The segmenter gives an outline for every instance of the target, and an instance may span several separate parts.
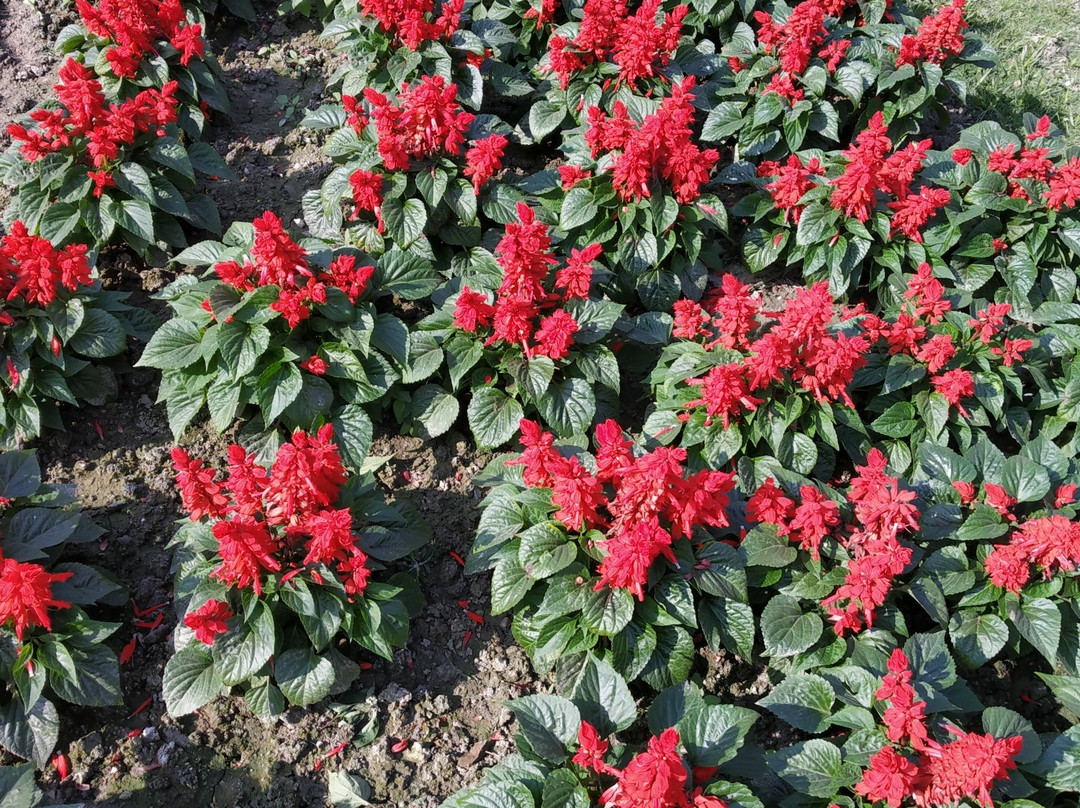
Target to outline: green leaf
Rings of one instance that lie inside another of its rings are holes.
[[[303,706],[317,702],[328,695],[333,687],[335,676],[334,666],[326,655],[317,655],[309,648],[290,648],[276,658],[274,669],[276,682],[282,693],[290,703]]]
[[[592,192],[582,185],[578,185],[570,189],[565,196],[561,207],[559,223],[563,230],[568,231],[587,225],[595,218],[598,212],[598,208],[593,198]]]
[[[270,659],[274,651],[274,622],[272,612],[262,601],[257,601],[251,613],[235,630],[230,630],[215,639],[212,648],[212,654],[223,685],[230,686],[240,684],[255,675]]]
[[[371,444],[373,435],[373,426],[370,418],[360,405],[345,405],[331,420],[334,430],[334,436],[339,448],[344,465],[353,470],[360,470]]]
[[[202,359],[202,329],[188,320],[174,319],[166,322],[158,329],[148,343],[136,365],[164,370],[184,369]]]
[[[807,740],[782,749],[769,758],[769,766],[797,791],[814,797],[833,798],[842,788],[852,785],[859,777],[859,767],[844,764],[840,750],[830,742],[820,739]]]
[[[1014,602],[1009,605],[1009,615],[1021,635],[1043,655],[1052,666],[1057,665],[1057,653],[1060,640],[1062,620],[1060,611],[1053,602],[1045,598],[1028,598],[1018,605]]]
[[[329,773],[328,778],[328,794],[331,804],[336,808],[362,808],[373,805],[369,801],[373,796],[372,788],[365,780],[342,770]]]
[[[692,709],[676,724],[682,744],[686,749],[686,757],[692,767],[719,766],[735,757],[747,734],[758,717],[757,713],[749,709],[732,705],[703,704],[696,709]]]
[[[581,623],[591,631],[602,636],[611,636],[620,632],[632,618],[634,610],[634,598],[627,590],[606,586],[597,591],[592,591],[582,609]]]
[[[400,248],[406,248],[422,235],[427,222],[427,210],[423,203],[416,199],[408,199],[403,202],[395,199],[389,199],[384,202],[381,209],[387,230]]]
[[[574,773],[567,769],[557,769],[550,772],[545,780],[541,800],[540,808],[588,808],[592,805],[588,793],[579,781]]]
[[[1001,484],[1009,495],[1015,498],[1020,502],[1033,502],[1043,499],[1049,491],[1051,484],[1048,473],[1044,467],[1034,461],[1022,456],[1010,456],[1005,462],[1002,473]]]
[[[760,626],[765,646],[765,655],[779,657],[792,656],[808,649],[816,643],[821,636],[823,624],[819,615],[812,613],[803,613],[799,602],[795,599],[779,593],[771,599],[762,612]]]
[[[813,734],[821,733],[830,726],[835,695],[832,686],[823,678],[815,674],[800,673],[782,680],[768,695],[757,702],[758,706],[765,707],[783,720],[800,730]]]
[[[542,98],[534,104],[530,109],[528,118],[529,130],[535,140],[539,142],[549,134],[555,131],[566,117],[567,113],[566,107],[562,104]]]
[[[788,539],[777,534],[775,526],[759,525],[749,532],[740,545],[740,551],[745,554],[747,566],[760,566],[774,568],[783,568],[794,562],[798,556],[798,550],[791,545]]]
[[[571,564],[577,556],[577,544],[568,538],[562,529],[553,522],[544,522],[532,526],[519,534],[520,544],[518,560],[526,575],[537,580],[547,578]]]
[[[520,404],[495,387],[484,387],[474,391],[467,411],[470,426],[479,448],[494,448],[506,443],[517,433],[520,420],[525,415]]]
[[[410,414],[420,428],[417,433],[421,438],[430,439],[440,436],[449,430],[457,419],[460,412],[460,407],[457,398],[437,384],[425,384],[412,394],[410,405]]]
[[[59,736],[59,717],[55,706],[46,698],[38,698],[30,709],[25,709],[21,698],[15,697],[0,709],[0,745],[19,756],[33,761],[42,769],[46,768]],[[0,808],[5,805],[6,794],[0,794]]]
[[[561,659],[556,666],[556,687],[560,694],[571,699],[580,710],[582,718],[594,726],[602,737],[625,729],[633,723],[637,716],[636,704],[624,680],[609,663],[587,651]]]
[[[261,376],[256,384],[255,396],[262,413],[264,423],[269,426],[274,425],[281,414],[299,395],[303,386],[303,380],[297,367],[290,362],[275,367],[271,367]]]
[[[984,665],[1001,651],[1008,639],[1008,628],[1004,621],[993,614],[980,614],[973,610],[966,610],[952,614],[949,624],[949,634],[959,659],[969,668],[978,668]]]
[[[592,422],[596,408],[595,398],[591,385],[582,378],[566,378],[560,383],[550,386],[538,402],[538,407],[542,416],[549,427],[559,435],[565,437],[583,433]]]
[[[1074,726],[1057,736],[1045,750],[1037,763],[1029,768],[1032,772],[1045,778],[1047,785],[1057,790],[1073,792],[1080,791],[1080,726]]]
[[[914,405],[909,402],[904,401],[893,404],[884,413],[871,423],[871,427],[881,434],[891,437],[898,438],[907,437],[917,428],[918,422]]]
[[[171,716],[176,717],[192,713],[208,703],[221,692],[223,684],[210,652],[198,643],[184,648],[171,657],[166,664],[162,684],[163,694],[167,709]]]
[[[698,610],[698,618],[710,650],[717,651],[722,646],[745,661],[751,661],[755,635],[755,626],[753,610],[749,605],[727,598],[704,597],[700,599]]]
[[[499,561],[494,570],[491,587],[491,608],[492,614],[500,614],[515,606],[522,599],[536,580],[529,577],[516,558],[504,558]]]
[[[542,758],[556,765],[565,763],[568,757],[567,747],[575,746],[581,719],[580,712],[573,702],[563,697],[546,695],[531,695],[510,701],[506,704],[515,714],[522,734],[533,751]]]
[[[93,358],[107,358],[121,354],[126,346],[125,334],[119,321],[111,314],[101,309],[92,308],[85,310],[84,317],[76,333],[68,340],[67,347],[84,357]]]
[[[218,330],[218,349],[234,379],[238,380],[254,370],[259,360],[270,344],[270,333],[266,326],[259,324],[252,325],[238,320],[222,322]]]

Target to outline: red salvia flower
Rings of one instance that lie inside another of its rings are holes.
[[[656,66],[666,66],[678,45],[682,23],[689,10],[688,5],[680,4],[671,12],[663,15],[661,23],[656,22],[661,0],[643,0],[635,14],[619,20],[616,27],[616,35],[612,55],[614,60],[619,66],[619,81],[632,84],[640,79],[654,77]]]
[[[1076,495],[1078,487],[1076,484],[1062,484],[1057,489],[1055,493],[1055,498],[1054,507],[1060,509],[1072,504],[1076,501]]]
[[[993,337],[1004,325],[1004,319],[1011,310],[1011,305],[1006,303],[998,304],[994,303],[978,311],[975,318],[968,319],[967,325],[977,328],[980,341],[984,344],[989,344]]]
[[[937,374],[955,356],[956,350],[951,334],[937,334],[920,346],[915,354],[915,358],[926,364],[929,374]]]
[[[457,298],[454,311],[453,322],[455,326],[471,333],[477,331],[478,328],[490,325],[496,309],[488,301],[488,297],[483,293],[473,291],[465,284]]]
[[[357,266],[357,257],[350,255],[343,255],[335,258],[331,261],[327,272],[320,275],[319,281],[337,288],[344,293],[354,305],[363,296],[374,273],[375,269],[374,265],[363,265]]]
[[[65,581],[73,576],[74,572],[49,573],[41,565],[30,562],[21,562],[5,557],[0,562],[0,625],[11,624],[20,643],[27,628],[38,627],[51,631],[49,609],[65,609],[71,607],[70,603],[53,598],[52,583]]]
[[[221,565],[210,574],[211,578],[242,588],[252,588],[257,596],[262,592],[261,576],[264,571],[277,572],[282,568],[274,555],[278,548],[278,544],[268,531],[266,523],[241,517],[230,521],[217,521],[211,530],[218,543],[218,552],[222,560]]]
[[[664,555],[672,564],[677,562],[671,550],[671,535],[661,527],[656,516],[652,516],[647,519],[635,522],[625,529],[611,532],[601,544],[604,554],[598,570],[600,578],[594,587],[597,591],[606,586],[626,589],[640,601],[644,599],[644,586],[648,579],[648,569],[658,556]]]
[[[541,319],[539,327],[534,335],[537,353],[547,356],[556,361],[565,358],[568,354],[570,346],[573,342],[573,336],[579,329],[579,325],[573,316],[563,309],[558,309],[550,315]]]
[[[317,511],[308,515],[303,522],[303,529],[310,535],[304,564],[329,564],[346,560],[355,541],[352,535],[352,519],[350,511],[346,509],[326,509]]]
[[[523,475],[526,485],[533,487],[551,487],[556,476],[562,468],[564,460],[553,447],[555,436],[542,430],[539,424],[528,419],[520,419],[519,426],[521,434],[520,440],[525,449],[516,461],[507,461],[507,465],[520,465],[524,467]]]
[[[670,728],[663,731],[659,737],[650,738],[646,750],[635,756],[618,775],[618,781],[601,796],[602,804],[616,808],[656,808],[660,806],[683,806],[687,804],[686,785],[687,775],[685,763],[677,750],[679,735],[675,728]]]
[[[915,195],[910,195],[903,199],[888,203],[887,207],[894,212],[891,222],[892,236],[899,232],[918,243],[922,243],[922,229],[937,211],[949,203],[951,195],[947,189],[924,187]]]
[[[199,609],[186,613],[183,624],[194,632],[197,640],[207,645],[212,645],[216,636],[227,631],[227,621],[234,616],[227,602],[210,599],[203,604]]]
[[[362,12],[376,19],[381,29],[399,43],[414,51],[418,50],[423,42],[450,38],[458,27],[464,0],[445,0],[438,15],[434,0],[359,0]]]
[[[586,721],[582,720],[579,730],[578,739],[579,748],[572,758],[573,763],[600,774],[610,774],[614,771],[603,760],[609,749],[608,742],[599,738],[597,731],[591,724]]]
[[[675,338],[693,340],[700,336],[707,336],[709,332],[704,328],[712,320],[697,302],[687,299],[676,300],[673,306],[674,312],[672,335]]]
[[[961,369],[955,369],[944,372],[940,375],[931,377],[931,382],[935,390],[943,395],[950,406],[955,406],[961,415],[967,418],[968,414],[962,403],[963,398],[973,396],[975,392],[973,375],[968,371]]]
[[[593,273],[592,262],[598,258],[602,251],[602,244],[594,243],[581,250],[573,248],[564,268],[557,271],[555,279],[555,287],[564,290],[564,299],[588,299]]]
[[[517,202],[518,221],[506,224],[504,235],[496,247],[495,255],[505,275],[498,291],[500,296],[513,295],[529,302],[541,299],[546,295],[542,283],[547,277],[549,266],[556,263],[550,252],[551,238],[546,224],[536,220],[535,210],[522,202]]]
[[[190,520],[197,521],[206,515],[215,520],[225,515],[229,500],[222,492],[222,486],[215,481],[216,472],[211,468],[205,468],[202,460],[191,458],[182,448],[172,448],[171,455],[184,509],[189,512]]]
[[[306,251],[286,233],[279,218],[272,212],[266,211],[253,221],[255,235],[254,244],[250,252],[258,272],[258,285],[275,285],[285,288],[297,288],[296,275],[310,276],[312,271],[308,268]]]
[[[268,471],[256,462],[254,453],[248,453],[239,445],[233,444],[228,447],[228,476],[225,485],[234,500],[230,510],[235,513],[247,517],[253,517],[263,510],[263,500],[269,479]]]
[[[689,380],[688,385],[701,388],[701,397],[688,402],[684,405],[687,410],[704,404],[706,411],[706,425],[709,425],[715,416],[719,416],[725,429],[730,425],[732,417],[737,417],[746,411],[754,411],[764,400],[751,395],[745,369],[742,364],[729,364],[712,367],[704,377]]]
[[[466,167],[463,176],[472,178],[474,194],[478,195],[482,186],[502,168],[505,147],[509,144],[507,138],[501,135],[493,134],[476,142],[466,153]]]
[[[780,529],[780,534],[789,536],[792,541],[798,541],[803,549],[809,551],[816,562],[819,558],[819,548],[822,539],[829,534],[830,530],[840,522],[839,510],[837,504],[829,499],[812,485],[801,485],[799,494],[801,501],[796,507],[793,515],[789,522]]]
[[[777,178],[764,187],[770,192],[777,209],[784,211],[785,223],[790,215],[794,222],[798,223],[805,206],[798,204],[804,194],[818,185],[812,178],[821,173],[820,161],[815,157],[805,167],[797,154],[789,156],[786,164],[777,168]]]
[[[1075,208],[1080,200],[1080,157],[1070,157],[1068,162],[1058,168],[1048,178],[1049,190],[1043,194],[1047,201],[1048,207],[1053,210],[1060,210],[1064,207]]]
[[[966,166],[971,159],[973,155],[971,150],[964,148],[956,148],[952,150],[951,155],[952,160],[959,166]]]
[[[367,554],[354,544],[349,550],[349,554],[347,558],[339,563],[337,568],[339,573],[342,577],[346,593],[353,596],[358,596],[363,594],[371,574]]]
[[[552,486],[552,502],[559,508],[553,516],[573,531],[585,532],[604,522],[597,509],[601,505],[607,504],[600,482],[587,472],[577,457],[572,457],[555,465]]]
[[[891,746],[885,746],[871,757],[869,768],[863,772],[862,778],[854,787],[855,792],[872,803],[883,801],[893,808],[898,808],[911,793],[918,771],[916,765],[896,752]]]
[[[835,209],[844,211],[845,215],[864,222],[869,218],[874,200],[874,193],[878,185],[878,174],[885,165],[886,155],[892,146],[881,112],[877,112],[870,120],[866,129],[857,135],[855,144],[842,152],[848,163],[843,173],[829,182],[835,187],[829,201]]]
[[[950,4],[939,10],[936,14],[925,17],[916,34],[905,36],[902,41],[897,63],[898,67],[905,64],[915,64],[921,61],[942,64],[949,57],[959,54],[963,49],[964,29],[968,27],[963,15],[966,0],[953,0]]]
[[[912,794],[915,804],[920,807],[957,804],[966,799],[977,800],[981,806],[993,806],[990,790],[998,782],[1009,779],[1009,771],[1016,768],[1015,757],[1022,750],[1023,740],[1020,736],[1002,738],[965,732],[950,726],[949,731],[956,736],[954,741],[922,754],[919,761],[919,775]]]
[[[369,88],[364,90],[364,97],[373,107],[372,113],[378,132],[378,149],[388,171],[408,170],[413,159],[424,160],[440,155],[459,156],[463,151],[465,134],[474,119],[474,115],[462,111],[456,102],[457,88],[455,84],[448,84],[442,76],[422,76],[418,84],[403,87],[394,106],[384,95]]]
[[[358,169],[351,174],[349,180],[354,206],[352,218],[356,219],[362,210],[373,213],[376,218],[377,226],[377,232],[382,233],[384,229],[384,222],[381,212],[383,201],[382,191],[383,177],[381,173]]]
[[[562,188],[565,192],[569,190],[582,180],[592,176],[591,171],[577,164],[566,164],[558,166]]]
[[[1031,573],[1028,556],[1024,549],[1013,543],[1003,545],[995,545],[993,549],[984,560],[984,568],[992,584],[1011,592],[1017,593],[1029,582]]]
[[[346,478],[337,446],[333,441],[333,426],[327,423],[313,436],[297,429],[289,442],[282,445],[277,452],[266,490],[266,498],[276,506],[276,512],[268,515],[285,523],[298,520],[306,514],[328,506],[335,502]]]
[[[786,496],[783,490],[777,487],[772,478],[768,478],[757,489],[747,502],[746,514],[747,520],[766,523],[782,526],[787,532],[787,526],[795,511],[795,504],[794,500]]]

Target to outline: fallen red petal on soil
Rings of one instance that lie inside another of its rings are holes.
[[[463,648],[467,646],[472,636],[472,630],[466,630],[463,641],[462,646]]]
[[[56,769],[61,781],[63,781],[67,779],[70,773],[70,761],[66,755],[62,753],[57,753],[52,757],[52,762]]]
[[[141,735],[143,730],[138,729],[134,729],[127,734],[127,738],[132,739]]]
[[[152,630],[158,628],[161,624],[163,620],[163,614],[159,613],[153,621],[136,620],[133,624],[137,627]]]
[[[391,752],[395,754],[399,753],[403,751],[407,748],[409,744],[409,740],[403,738],[398,742],[394,744],[391,748]]]
[[[153,697],[148,697],[136,710],[127,717],[132,718],[146,710],[153,702]]]
[[[466,615],[473,621],[479,624],[483,624],[484,620],[483,616],[475,612],[470,611],[466,611]]]
[[[336,746],[332,749],[327,752],[324,758],[328,758],[334,756],[338,754],[345,749],[349,742],[347,741]]]
[[[128,643],[123,648],[119,657],[119,664],[124,665],[130,662],[136,648],[137,641],[135,636],[132,636]]]
[[[464,559],[457,553],[453,551],[449,551],[449,554],[460,566],[464,567],[465,563]]]
[[[373,668],[373,663],[366,661],[361,661],[357,664],[361,670],[369,670]]]
[[[470,603],[468,599],[463,599],[456,601],[460,608],[464,609],[468,609]]]
[[[313,768],[316,770],[321,770],[322,766],[322,759],[316,759],[313,764]]]
[[[103,431],[101,426],[99,422],[95,420],[94,427],[100,439],[104,440],[103,439]]]

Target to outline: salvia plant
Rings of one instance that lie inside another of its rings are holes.
[[[163,370],[159,399],[167,404],[170,426],[177,437],[205,406],[217,431],[225,431],[245,411],[254,410],[257,416],[250,427],[251,435],[262,434],[266,443],[262,457],[269,459],[281,440],[280,427],[308,429],[333,422],[344,458],[353,469],[360,466],[371,440],[372,424],[363,405],[380,401],[398,379],[409,360],[409,334],[403,322],[391,313],[379,311],[374,301],[381,294],[395,289],[410,297],[426,286],[426,265],[395,249],[381,257],[378,268],[357,253],[310,253],[290,237],[275,214],[268,212],[254,222],[233,224],[222,242],[203,242],[182,253],[176,261],[193,265],[212,265],[206,280],[184,274],[160,293],[174,314],[149,340],[139,364]]]
[[[836,451],[843,449],[851,459],[862,459],[870,445],[885,445],[900,470],[907,470],[920,447],[928,442],[966,450],[982,435],[1000,434],[1024,442],[1036,435],[1045,419],[1059,418],[1054,399],[1047,400],[1045,415],[1025,400],[1052,387],[1046,378],[1059,366],[1038,333],[1010,321],[1010,304],[985,303],[970,315],[956,310],[926,263],[908,280],[899,308],[879,317],[858,306],[840,312],[823,282],[795,291],[782,312],[765,312],[746,284],[728,274],[702,304],[684,299],[676,303],[671,343],[664,348],[651,376],[656,407],[647,420],[646,432],[656,440],[695,448],[710,466],[717,467],[744,453],[752,455],[764,446],[791,470],[828,477],[836,467]]]
[[[516,434],[523,414],[538,415],[548,427],[563,437],[583,433],[602,411],[617,408],[621,374],[618,362],[608,343],[624,307],[593,293],[595,264],[602,248],[598,243],[572,252],[561,267],[552,253],[550,229],[525,203],[517,203],[517,221],[507,224],[493,254],[481,249],[471,250],[454,270],[456,294],[448,294],[440,310],[416,324],[414,346],[432,345],[422,356],[445,357],[451,388],[471,390],[467,421],[479,446],[496,447],[506,443]],[[409,412],[424,434],[432,436],[447,430],[458,414],[457,400],[444,388],[431,382],[413,394]],[[430,374],[440,368],[434,362]]]
[[[128,335],[146,339],[154,321],[148,313],[131,308],[125,301],[128,294],[103,290],[93,275],[86,245],[76,243],[58,250],[46,239],[31,234],[21,221],[15,221],[0,239],[0,292],[5,300],[0,312],[0,350],[4,354],[5,389],[0,390],[0,445],[10,445],[38,435],[46,428],[62,426],[58,403],[103,402],[115,391],[116,383],[111,370],[100,361],[123,353]]]
[[[726,3],[720,29],[729,34],[720,40],[724,63],[708,84],[710,104],[702,135],[705,140],[735,140],[741,157],[782,157],[806,147],[829,148],[854,140],[854,129],[879,111],[902,132],[914,132],[929,113],[947,121],[946,101],[963,101],[967,90],[956,69],[965,64],[992,67],[993,55],[970,30],[964,16],[965,0],[945,4],[920,22],[895,3],[848,0],[805,0],[796,4]],[[751,9],[743,20],[731,12],[736,5]]]
[[[58,244],[74,238],[97,247],[121,240],[141,254],[158,241],[175,248],[187,245],[181,220],[200,228],[216,232],[221,229],[215,204],[207,195],[198,192],[197,175],[227,177],[232,172],[210,145],[198,141],[185,145],[178,124],[179,108],[177,79],[121,97],[107,95],[95,73],[71,56],[60,69],[60,83],[56,85],[56,104],[31,111],[26,124],[12,123],[7,128],[14,141],[0,163],[0,181],[16,190],[4,218],[23,220],[32,231]]]
[[[659,805],[683,808],[719,808],[760,805],[746,786],[723,778],[718,769],[735,758],[758,715],[751,709],[721,704],[691,683],[676,685],[657,696],[638,735],[645,739],[633,745],[620,740],[614,733],[636,723],[636,708],[625,683],[607,664],[585,654],[568,658],[559,668],[565,695],[530,695],[508,702],[518,721],[517,747],[520,754],[509,756],[485,772],[479,783],[452,796],[440,808],[477,808],[484,805],[534,807],[557,805],[585,808],[592,805],[631,807]]]
[[[400,506],[387,504],[370,474],[347,476],[329,424],[310,434],[298,430],[278,450],[272,464],[265,466],[238,444],[229,446],[227,476],[219,481],[216,471],[177,447],[172,454],[187,520],[181,523],[173,542],[177,549],[176,593],[180,623],[175,636],[176,651],[167,664],[162,685],[169,713],[180,716],[198,709],[227,688],[239,688],[253,713],[268,720],[281,714],[288,703],[305,705],[348,689],[361,669],[342,649],[350,644],[387,659],[406,642],[409,622],[424,603],[416,582],[405,574],[386,575],[386,565],[419,548],[428,537],[414,514]]]
[[[396,99],[367,87],[361,96],[343,95],[341,107],[322,107],[304,121],[313,128],[335,128],[324,147],[327,154],[342,163],[329,174],[319,191],[308,192],[304,199],[305,218],[314,235],[331,241],[340,240],[343,226],[345,243],[380,255],[389,243],[422,255],[441,245],[478,246],[481,235],[480,213],[504,224],[514,219],[513,197],[500,185],[487,183],[502,170],[510,129],[494,116],[469,113],[458,103],[459,87],[438,75],[421,75],[415,83],[403,85]]]
[[[36,454],[30,451],[0,452],[0,680],[5,684],[0,700],[0,743],[6,751],[44,768],[58,740],[60,728],[56,700],[86,707],[121,704],[118,659],[105,641],[119,628],[119,624],[95,620],[84,611],[99,604],[120,605],[126,596],[122,586],[104,573],[86,564],[58,560],[65,546],[83,544],[98,538],[103,531],[79,511],[70,492],[43,484]]]

